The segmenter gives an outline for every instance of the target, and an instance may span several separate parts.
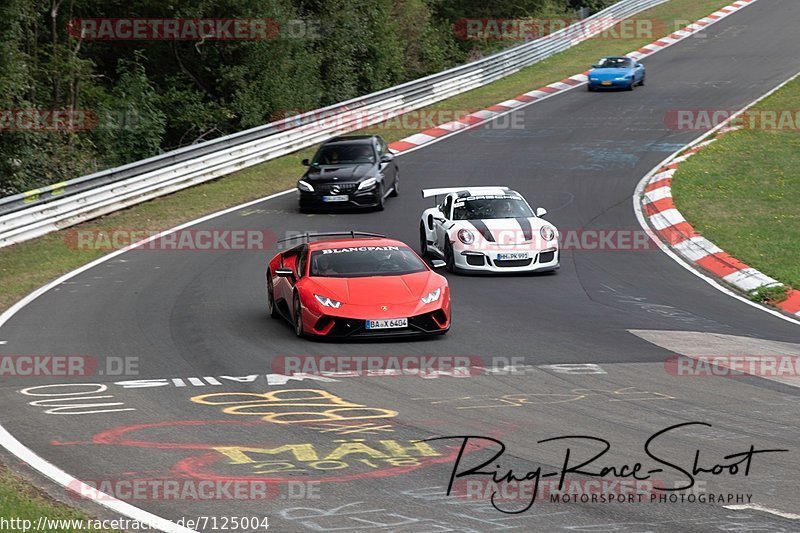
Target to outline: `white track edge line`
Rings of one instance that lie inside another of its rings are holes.
[[[754,504],[747,504],[722,506],[725,508],[732,510],[752,510],[766,512],[783,518],[795,520],[800,519],[800,515],[776,510],[756,503]]]

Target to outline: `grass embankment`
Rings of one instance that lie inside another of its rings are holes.
[[[33,531],[39,518],[43,516],[53,520],[73,521],[72,524],[77,524],[76,520],[84,521],[84,526],[91,525],[85,521],[90,519],[87,515],[66,505],[53,501],[31,485],[25,483],[12,473],[4,466],[0,465],[0,517],[8,521],[5,528],[0,530],[11,532],[16,531],[20,532],[25,531],[25,520],[29,521],[30,527],[27,531]],[[78,529],[71,527],[53,528],[45,528],[46,533],[56,532],[61,533],[110,533],[114,530],[98,529],[89,529],[85,527]],[[19,519],[14,522],[9,522],[13,519]]]
[[[737,259],[794,288],[800,288],[800,175],[800,112],[800,77],[749,110],[741,121],[742,128],[728,133],[680,165],[671,185],[675,203],[684,216],[700,233]],[[775,288],[757,293],[755,299],[774,301],[786,291]]]
[[[120,228],[151,231],[162,230],[207,214],[292,187],[301,173],[300,159],[311,156],[313,149],[306,149],[202,185],[82,224],[79,229],[103,231]],[[472,111],[479,110],[585,70],[601,56],[627,53],[671,32],[728,4],[731,0],[672,0],[633,18],[662,22],[655,23],[656,33],[639,39],[593,39],[497,82],[431,106],[422,111]],[[34,240],[0,250],[0,311],[6,309],[21,297],[47,282],[107,253],[103,251],[76,250],[67,246],[62,233],[54,233]],[[4,471],[0,477],[0,517],[37,517],[42,514],[53,517],[74,513],[69,508],[41,497],[10,472]],[[406,137],[417,130],[373,127],[368,130],[377,132],[390,142]],[[57,530],[66,533],[73,530]]]

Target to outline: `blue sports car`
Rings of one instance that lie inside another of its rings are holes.
[[[622,88],[632,91],[636,85],[644,85],[645,81],[645,67],[637,61],[628,57],[605,57],[592,67],[588,74],[588,90]]]

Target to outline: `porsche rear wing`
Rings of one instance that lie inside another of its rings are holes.
[[[450,187],[425,189],[421,190],[423,198],[448,194],[455,192],[466,192],[471,195],[482,194],[491,194],[496,193],[499,191],[506,191],[510,189],[506,186],[481,186],[475,187],[464,186],[460,187]]]

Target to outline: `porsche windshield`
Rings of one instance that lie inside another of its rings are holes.
[[[516,218],[524,218],[533,217],[534,215],[530,208],[522,198],[516,197],[504,197],[500,198],[479,198],[460,200],[454,204],[453,219],[458,220],[493,219]]]
[[[313,165],[342,165],[372,163],[376,162],[374,151],[371,145],[366,143],[337,143],[329,145],[322,146],[316,154],[312,162]]]
[[[360,277],[373,276],[400,275],[426,271],[426,267],[414,252],[407,248],[399,246],[356,246],[352,247],[325,249],[312,252],[311,256],[310,275],[321,277]]]

